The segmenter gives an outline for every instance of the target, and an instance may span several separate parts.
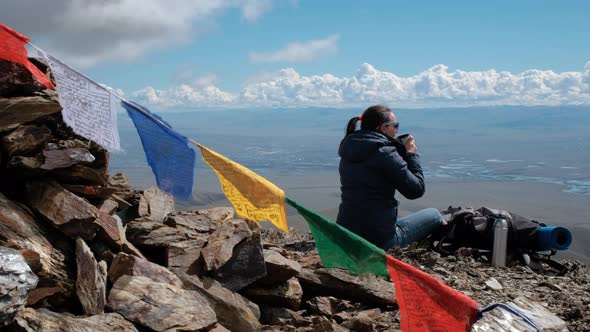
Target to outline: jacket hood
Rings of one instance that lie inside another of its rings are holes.
[[[367,130],[360,130],[354,132],[343,139],[340,144],[339,149],[339,156],[344,159],[350,162],[360,162],[368,159],[369,158],[382,147],[391,145],[388,138],[379,132]]]

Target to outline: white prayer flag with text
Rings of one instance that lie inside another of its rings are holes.
[[[62,108],[62,114],[64,122],[73,129],[75,133],[95,142],[110,151],[120,151],[120,144],[117,123],[116,109],[119,105],[119,101],[103,87],[91,81],[82,75],[51,56],[45,55],[57,84],[57,90],[60,104]]]

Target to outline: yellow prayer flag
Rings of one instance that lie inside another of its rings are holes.
[[[284,191],[269,181],[247,168],[203,146],[199,144],[203,160],[213,169],[218,176],[224,193],[234,207],[237,214],[241,217],[257,222],[267,220],[271,222],[278,228],[288,233]]]

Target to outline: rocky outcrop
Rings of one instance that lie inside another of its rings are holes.
[[[62,121],[55,92],[42,90],[21,71],[7,73],[0,70],[0,96],[13,97],[0,100],[0,246],[8,247],[9,255],[0,254],[0,260],[18,257],[18,264],[0,262],[0,306],[1,330],[14,331],[391,331],[399,330],[400,325],[394,287],[389,278],[351,274],[344,270],[323,268],[311,235],[262,229],[258,223],[235,218],[233,208],[219,207],[176,212],[172,196],[153,187],[136,192],[123,174],[108,175],[109,155],[107,151],[77,135]],[[395,257],[420,267],[441,281],[477,299],[480,303],[513,302],[539,321],[559,322],[551,329],[561,329],[561,319],[573,330],[588,330],[590,326],[588,303],[590,278],[584,268],[571,263],[562,275],[539,275],[525,269],[495,269],[474,257],[440,257],[424,249],[390,251]],[[497,317],[506,313],[495,311],[484,324],[496,329]],[[522,296],[537,302],[527,307],[518,298]],[[536,307],[540,302],[560,318]],[[19,68],[0,61],[0,69]],[[7,77],[19,86],[6,88]]]

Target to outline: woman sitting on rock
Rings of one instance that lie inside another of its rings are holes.
[[[412,242],[421,240],[434,231],[444,222],[438,210],[433,208],[424,209],[406,217],[398,218],[398,202],[395,197],[396,190],[409,199],[418,199],[425,193],[425,183],[414,139],[411,135],[404,144],[394,139],[398,131],[399,125],[394,114],[388,107],[381,105],[368,107],[361,116],[350,119],[346,128],[346,134],[339,147],[340,162],[339,169],[341,185],[341,202],[337,219],[337,223],[385,250],[395,246],[406,246]],[[355,129],[360,121],[360,130]]]

